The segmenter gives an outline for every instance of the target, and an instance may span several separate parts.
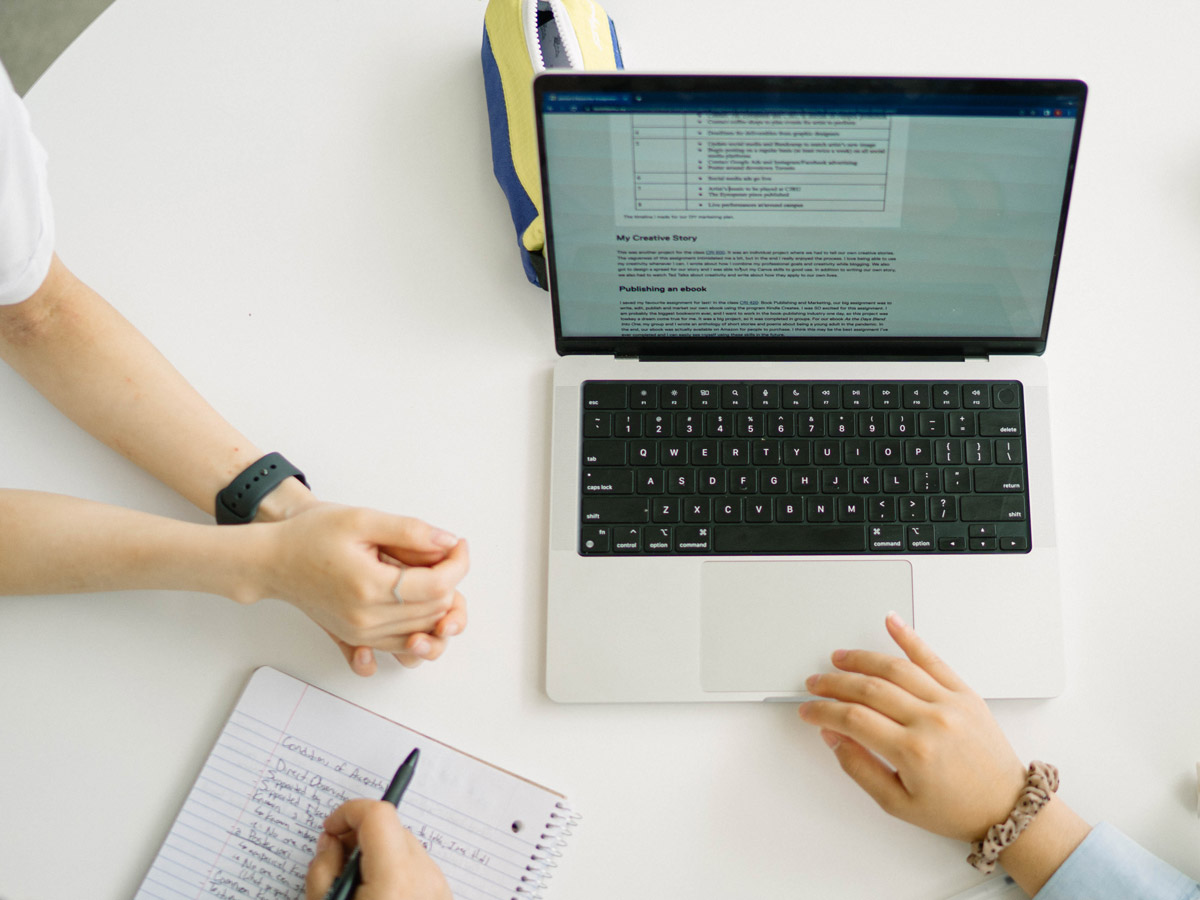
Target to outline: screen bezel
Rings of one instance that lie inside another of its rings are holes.
[[[551,71],[538,75],[533,84],[546,244],[548,283],[552,301],[556,351],[560,354],[609,354],[621,357],[688,359],[739,358],[761,359],[868,358],[969,358],[1000,354],[1041,354],[1045,350],[1060,262],[1087,91],[1085,82],[1069,79],[944,78],[900,77],[648,74]],[[802,93],[925,96],[1028,96],[1031,105],[1070,101],[1075,107],[1075,121],[1040,335],[1027,337],[920,337],[849,337],[601,336],[563,336],[553,246],[553,198],[547,188],[543,111],[544,94],[576,92],[690,91],[712,93]]]

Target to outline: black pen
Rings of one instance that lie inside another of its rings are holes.
[[[349,900],[358,886],[360,879],[360,847],[355,847],[339,875],[332,884],[323,900]],[[405,791],[412,779],[419,756],[419,749],[414,748],[398,769],[381,800],[397,807]]]

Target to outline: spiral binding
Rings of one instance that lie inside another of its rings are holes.
[[[557,860],[561,858],[563,849],[582,817],[567,801],[558,801],[551,813],[549,821],[540,835],[515,893],[530,900],[540,900],[546,883],[553,875],[552,869],[557,868]]]

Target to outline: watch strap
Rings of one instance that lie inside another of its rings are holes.
[[[308,487],[304,474],[276,451],[262,457],[244,470],[216,495],[215,517],[218,524],[246,524],[253,520],[263,499],[288,477],[295,477]]]

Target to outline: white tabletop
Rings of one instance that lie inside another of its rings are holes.
[[[49,71],[26,98],[48,153],[63,260],[129,316],[233,423],[299,464],[323,497],[422,516],[471,539],[470,627],[440,662],[407,672],[388,660],[372,680],[356,679],[330,641],[293,607],[271,601],[246,609],[216,597],[159,593],[4,599],[0,604],[0,892],[9,900],[119,900],[135,891],[250,671],[267,663],[569,794],[585,815],[547,895],[551,898],[944,897],[977,881],[960,846],[888,818],[839,770],[831,753],[788,705],[556,706],[543,693],[549,376],[555,360],[548,296],[523,280],[506,205],[492,175],[479,55],[484,1],[118,0]],[[1200,331],[1200,117],[1194,108],[1200,7],[1190,0],[1156,0],[1149,11],[1088,2],[975,4],[928,0],[821,3],[609,0],[631,69],[1075,77],[1091,86],[1047,362],[1051,371],[1068,681],[1061,698],[993,705],[1021,756],[1058,763],[1066,800],[1090,820],[1108,819],[1193,876],[1200,875],[1194,765],[1200,757],[1200,605],[1192,578],[1197,454],[1195,335]],[[70,493],[200,521],[192,507],[60,418],[10,371],[2,370],[0,457],[4,485]]]

